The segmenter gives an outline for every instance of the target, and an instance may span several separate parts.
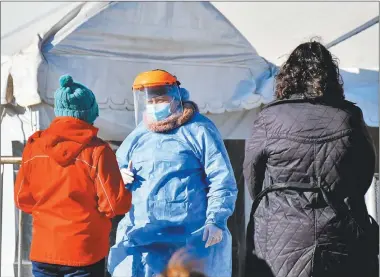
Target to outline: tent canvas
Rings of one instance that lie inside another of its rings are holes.
[[[133,115],[133,104],[130,86],[134,76],[140,71],[157,67],[163,67],[176,73],[200,107],[202,112],[210,112],[209,116],[216,122],[224,138],[229,139],[243,139],[249,137],[249,129],[245,127],[257,110],[251,110],[273,99],[273,82],[271,65],[258,55],[252,45],[260,44],[261,52],[267,53],[261,45],[265,42],[273,50],[272,44],[263,35],[263,28],[256,24],[261,22],[273,30],[274,22],[259,14],[265,14],[265,8],[270,9],[274,3],[234,3],[234,9],[228,9],[228,3],[217,2],[212,5],[206,2],[198,3],[136,3],[132,2],[116,3],[104,3],[75,3],[61,8],[67,12],[64,17],[60,10],[56,11],[60,17],[41,33],[41,38],[36,38],[34,43],[10,59],[2,72],[2,76],[6,76],[5,72],[10,71],[13,78],[14,94],[17,102],[22,105],[38,103],[42,100],[51,106],[53,93],[57,85],[57,79],[60,74],[69,72],[94,90],[101,104],[101,116],[97,123],[106,139],[120,140],[130,132],[134,125],[130,119]],[[367,125],[378,126],[377,106],[373,102],[377,99],[378,79],[378,53],[372,50],[377,49],[378,23],[367,30],[332,48],[333,53],[344,62],[349,74],[342,73],[348,98],[358,102],[364,111]],[[313,34],[321,33],[323,38],[331,40],[373,16],[373,7],[368,3],[361,7],[364,11],[357,16],[353,23],[349,16],[340,15],[339,19],[348,27],[343,28],[340,23],[327,28],[315,23],[323,19],[312,13],[313,22],[297,31],[297,39],[305,39],[306,30]],[[291,49],[284,50],[283,44],[295,43],[293,38],[276,45],[277,53],[269,55],[271,61],[278,64]],[[326,14],[331,15],[337,7],[338,3],[297,3],[302,8],[307,8],[311,5],[318,10],[327,9]],[[365,51],[355,51],[356,55],[349,55],[362,40],[370,42],[362,44]],[[358,7],[351,4],[340,14],[353,12]],[[245,15],[249,9],[254,17],[236,17],[240,13]],[[2,104],[6,103],[4,89],[2,89]],[[108,128],[113,124],[118,124],[120,128]],[[346,63],[348,57],[354,64]],[[214,4],[226,17],[216,10]],[[151,11],[160,10],[152,16]],[[360,55],[360,59],[349,58]],[[103,20],[107,20],[107,24],[102,24]],[[283,26],[280,34],[286,30]],[[123,18],[128,18],[124,25]],[[276,3],[281,6],[287,3]],[[123,121],[115,120],[124,117]],[[250,28],[245,26],[259,26]]]
[[[262,96],[254,92],[271,73],[271,65],[258,55],[251,45],[210,3],[204,2],[116,2],[102,3],[88,3],[75,7],[70,14],[61,20],[20,54],[13,57],[10,72],[13,78],[14,94],[17,103],[23,106],[44,102],[51,106],[59,75],[69,72],[73,77],[89,86],[95,93],[101,110],[99,119],[96,123],[100,130],[108,130],[100,134],[107,140],[122,140],[133,128],[133,100],[130,87],[134,77],[140,72],[156,68],[163,68],[177,75],[184,87],[190,91],[191,99],[196,102],[203,113],[221,114],[228,112],[241,112],[230,114],[236,118],[235,124],[255,113],[246,111],[259,107],[263,102]],[[225,138],[238,138],[237,126],[231,124],[224,127],[219,126]],[[222,115],[222,120],[218,120],[218,116],[214,116],[217,122],[230,122]],[[106,128],[111,124],[118,124],[120,128]],[[121,118],[125,120],[114,120]]]

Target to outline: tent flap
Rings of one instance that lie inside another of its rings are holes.
[[[13,57],[12,62],[12,67],[10,72],[12,76],[13,80],[14,93],[13,95],[17,104],[23,107],[27,107],[41,103],[41,98],[39,94],[39,82],[38,82],[40,66],[44,61],[42,54],[40,51],[41,39],[39,35],[38,35],[34,42],[26,49]]]
[[[9,95],[13,90],[13,85],[10,81],[10,78],[9,78],[12,65],[12,61],[11,58],[5,56],[1,56],[1,105],[7,104],[7,103],[11,102]]]

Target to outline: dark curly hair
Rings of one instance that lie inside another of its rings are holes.
[[[320,43],[315,41],[311,41],[300,45],[293,51],[286,62],[282,66],[276,78],[276,87],[275,92],[277,99],[287,99],[292,95],[299,94],[306,98],[322,98],[326,100],[335,101],[344,100],[343,81],[339,72],[338,62],[326,48]]]

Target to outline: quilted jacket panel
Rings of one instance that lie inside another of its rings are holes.
[[[261,193],[273,185],[297,183],[301,190],[280,190],[267,192],[260,201],[256,199],[256,207],[252,213],[247,235],[247,276],[261,276],[259,267],[254,266],[254,260],[261,259],[269,268],[272,276],[280,277],[291,276],[357,276],[356,268],[362,266],[369,269],[368,262],[372,265],[376,262],[376,246],[369,250],[368,244],[374,245],[373,227],[368,216],[364,200],[364,196],[371,183],[375,165],[375,152],[373,143],[366,128],[361,110],[353,104],[347,101],[332,105],[318,100],[294,99],[274,102],[263,109],[254,123],[252,137],[247,141],[244,174],[253,200]],[[318,183],[317,190],[306,190],[310,183]],[[363,251],[370,256],[374,259],[362,259]]]

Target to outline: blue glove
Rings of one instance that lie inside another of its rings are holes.
[[[205,247],[208,248],[208,247],[216,244],[222,241],[223,237],[223,233],[222,229],[221,229],[216,226],[212,224],[209,224],[205,226],[205,228],[203,236],[203,241],[205,241],[207,240]]]

